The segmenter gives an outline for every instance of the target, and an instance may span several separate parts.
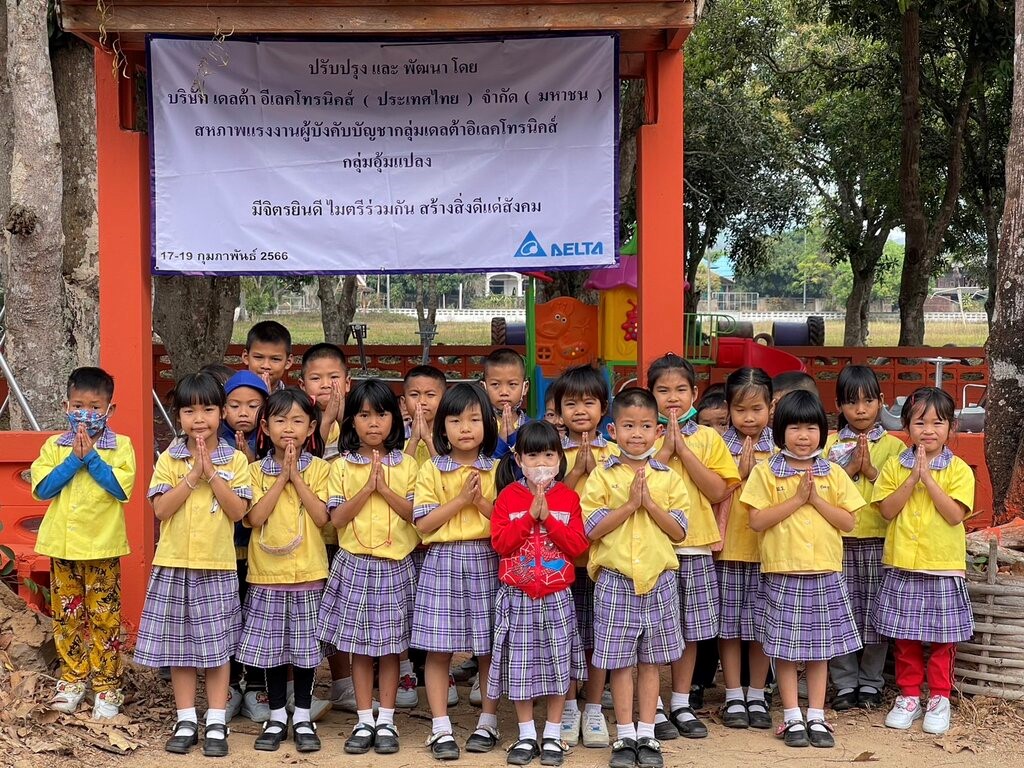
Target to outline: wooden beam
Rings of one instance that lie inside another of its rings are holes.
[[[321,5],[275,7],[263,5],[191,6],[110,4],[103,16],[95,5],[61,5],[62,28],[70,32],[91,32],[103,27],[109,34],[125,32],[184,34],[326,34],[339,33],[374,34],[454,34],[607,30],[612,31],[679,28],[692,26],[694,20],[692,3],[636,2],[616,4],[605,3],[429,6],[378,6],[344,7]]]

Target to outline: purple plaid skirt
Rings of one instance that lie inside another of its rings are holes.
[[[873,618],[875,628],[880,636],[925,642],[949,643],[968,641],[974,633],[974,620],[964,578],[917,573],[895,568],[886,568],[882,586],[878,593]]]
[[[883,577],[882,559],[884,543],[884,538],[860,538],[844,537],[843,542],[844,549],[843,560],[843,572],[855,619],[862,641],[866,645],[883,642],[883,638],[876,632],[871,618],[875,609],[876,597],[882,583]]]
[[[341,549],[336,557],[320,604],[317,635],[323,642],[342,652],[374,657],[398,654],[409,648],[415,587],[414,565],[409,557],[398,561],[366,555],[356,555]]]
[[[410,553],[409,557],[412,561],[416,576],[418,577],[423,565],[427,552],[426,548],[417,547]]]
[[[577,630],[573,599],[568,589],[538,599],[532,598],[516,587],[502,584],[498,593],[495,609],[495,634],[487,686],[487,697],[496,699],[503,695],[513,701],[525,701],[550,696],[565,695],[571,680],[586,680],[586,660]]]
[[[494,605],[499,586],[498,574],[498,558],[488,539],[430,544],[416,587],[411,644],[415,648],[442,653],[472,652],[477,655],[490,655],[493,639]]]
[[[757,632],[767,657],[790,661],[823,661],[857,651],[863,646],[853,617],[852,607],[841,574],[831,573],[804,575],[772,573],[762,574],[757,605]]]
[[[317,638],[317,616],[322,594],[322,589],[308,589],[296,591],[251,584],[243,611],[244,625],[236,658],[245,665],[267,669],[288,664],[307,669],[317,667],[325,655]]]
[[[659,577],[653,589],[644,595],[636,595],[633,581],[622,574],[605,569],[600,572],[595,587],[594,649],[592,663],[595,667],[609,670],[635,666],[637,663],[661,665],[671,663],[682,656],[683,642],[679,619],[679,603],[676,571],[666,571]]]
[[[155,566],[152,571],[145,600],[133,657],[136,663],[153,667],[170,666],[175,667],[212,668],[224,665],[237,650],[242,623],[237,571],[208,570]]]
[[[689,643],[718,638],[719,634],[719,590],[715,565],[711,555],[678,555],[679,566],[677,572],[680,607],[680,618],[684,642]]]
[[[717,572],[721,603],[721,611],[719,637],[723,639],[740,639],[746,641],[757,641],[756,625],[757,597],[761,579],[760,564],[756,562],[749,562],[720,560],[717,564]]]
[[[594,643],[594,583],[590,578],[586,567],[576,567],[574,581],[571,587],[575,610],[578,634],[585,650],[592,650]]]

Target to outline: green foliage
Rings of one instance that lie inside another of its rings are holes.
[[[444,296],[450,305],[458,300],[459,283],[463,283],[463,300],[465,305],[475,294],[477,281],[464,274],[454,273],[443,273],[435,275],[435,289],[439,296]],[[417,293],[421,290],[421,276],[410,274],[396,274],[391,276],[391,299],[393,307],[412,306],[415,302]]]
[[[241,277],[242,301],[245,308],[251,315],[259,315],[266,314],[276,309],[278,304],[277,293],[279,286],[276,278],[270,277]]]

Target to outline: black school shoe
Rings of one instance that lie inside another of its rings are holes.
[[[365,754],[374,746],[376,737],[376,731],[374,726],[360,722],[355,725],[350,735],[344,745],[344,751],[348,754]]]
[[[881,707],[884,702],[882,691],[867,691],[860,689],[857,693],[857,703],[859,707],[866,709],[873,709]]]
[[[739,699],[734,699],[725,701],[721,712],[722,724],[729,728],[742,729],[750,728],[750,721],[747,706],[745,700]]]
[[[816,719],[807,721],[807,729],[809,742],[812,747],[823,748],[831,748],[835,746],[835,742],[833,734],[833,728],[826,721],[819,719]],[[813,726],[821,726],[816,728]]]
[[[543,766],[559,766],[563,765],[565,755],[571,750],[567,744],[559,739],[547,738],[543,738],[540,754],[540,764]]]
[[[705,700],[705,687],[700,685],[692,685],[691,687],[689,696],[690,706],[693,710],[699,710],[704,708]]]
[[[611,746],[611,754],[609,762],[609,768],[635,768],[638,758],[638,746],[636,740],[629,738],[615,740]]]
[[[655,738],[660,741],[673,740],[679,738],[677,727],[667,720],[658,723],[656,716],[656,721],[654,725]],[[658,709],[656,715],[663,715],[665,714],[663,709]]]
[[[751,728],[767,730],[771,728],[773,723],[768,702],[755,699],[746,702],[748,721]]]
[[[708,736],[708,730],[705,724],[699,719],[697,719],[692,707],[681,707],[671,711],[670,719],[679,732],[684,738],[695,739],[704,738]],[[694,719],[689,719],[683,720],[680,716],[684,714],[694,715]]]
[[[807,728],[803,720],[792,720],[780,727],[778,734],[783,740],[786,746],[798,748],[809,747],[810,743],[808,736]]]
[[[203,755],[210,757],[220,757],[227,756],[229,752],[228,740],[227,737],[229,732],[225,724],[217,723],[210,723],[205,726],[204,733]],[[219,737],[210,738],[210,732],[219,732],[223,734],[223,737]]]
[[[834,696],[831,702],[831,708],[837,712],[849,711],[855,708],[859,705],[859,698],[857,690],[851,690],[844,693],[840,693]]]
[[[508,765],[523,766],[529,764],[540,752],[538,744],[535,739],[518,739],[508,750],[506,761]]]
[[[460,748],[453,738],[450,732],[433,733],[427,740],[426,745],[429,749],[432,757],[438,760],[457,760],[460,756]]]
[[[480,726],[467,738],[466,747],[467,752],[476,753],[484,753],[492,751],[498,743],[499,738],[499,734],[497,730],[489,726]]]
[[[375,727],[375,732],[374,751],[378,754],[393,754],[398,752],[400,747],[397,728],[392,724],[380,724]]]
[[[657,739],[649,737],[641,737],[637,743],[637,753],[638,751],[637,765],[641,768],[663,768],[664,764],[664,759],[661,750],[661,744]]]
[[[165,743],[165,751],[177,754],[187,754],[198,742],[198,723],[190,721],[178,721],[171,732],[175,733],[180,729],[191,729],[191,733],[180,735],[172,735]]]
[[[312,722],[306,721],[304,722],[292,723],[293,737],[297,752],[304,753],[321,751],[321,742],[316,732],[316,724]],[[305,729],[300,732],[300,728]]]
[[[254,748],[259,751],[277,751],[282,741],[287,738],[288,728],[287,724],[278,721],[268,720],[263,725],[263,731],[255,740]],[[275,728],[275,731],[267,732],[271,727]]]

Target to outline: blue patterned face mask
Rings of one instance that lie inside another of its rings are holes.
[[[697,412],[695,408],[691,406],[688,411],[677,419],[678,423],[681,425],[693,418]],[[667,417],[659,413],[658,418],[658,423],[667,426],[669,422]]]
[[[109,405],[105,413],[99,413],[89,409],[77,409],[67,411],[67,415],[70,431],[77,432],[80,425],[85,427],[86,433],[91,437],[98,435],[106,429],[109,412]]]

